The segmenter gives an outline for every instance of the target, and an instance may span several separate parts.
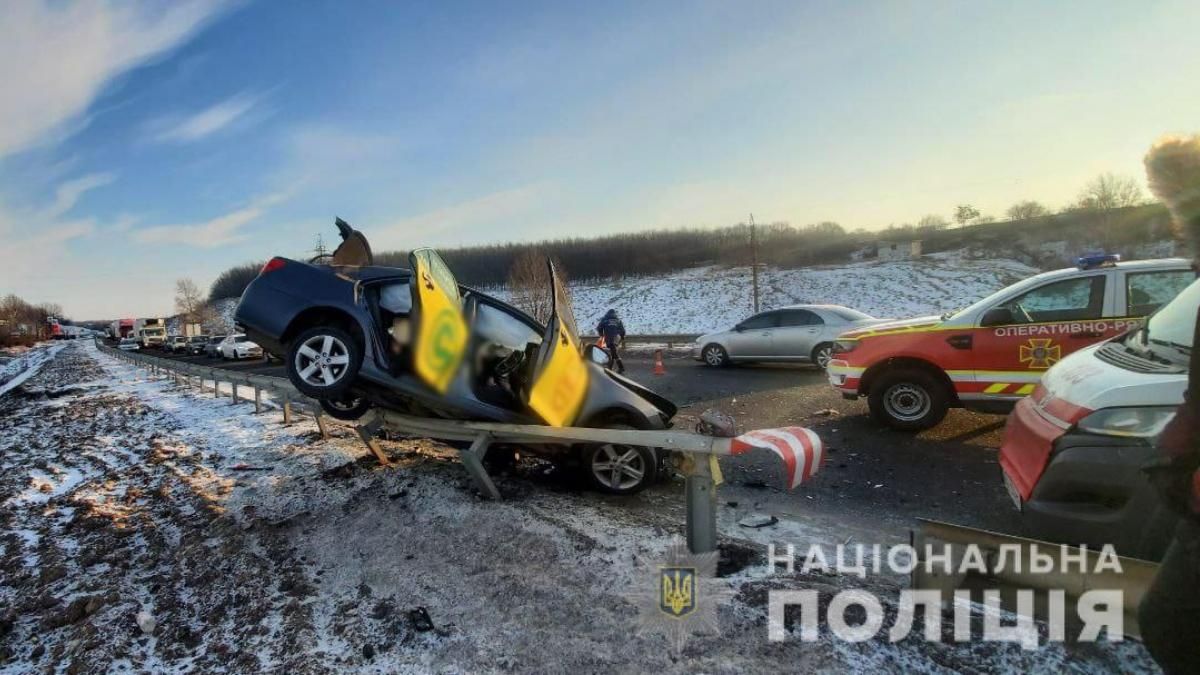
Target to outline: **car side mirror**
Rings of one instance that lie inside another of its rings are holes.
[[[608,352],[601,348],[595,344],[590,344],[585,349],[585,356],[588,360],[601,366],[608,366],[611,360]]]
[[[1014,318],[1011,309],[1004,307],[996,307],[987,311],[982,318],[981,325],[986,327],[990,326],[1005,325],[1014,323]]]

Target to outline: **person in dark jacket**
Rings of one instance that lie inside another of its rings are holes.
[[[1192,356],[1189,363],[1187,391],[1174,417],[1156,441],[1164,456],[1146,471],[1167,506],[1180,516],[1180,522],[1152,585],[1139,606],[1138,620],[1145,646],[1165,673],[1196,672],[1200,667],[1200,637],[1197,633],[1200,622],[1200,360]],[[1187,138],[1169,138],[1159,141],[1148,153],[1145,160],[1151,189],[1168,208],[1176,225],[1190,242],[1194,256],[1193,266],[1200,276],[1200,135]],[[1194,329],[1193,348],[1200,346],[1200,316],[1199,312]]]
[[[623,373],[625,369],[618,350],[626,334],[625,328],[615,309],[609,309],[599,323],[596,329],[598,335],[604,338],[605,346],[610,358],[611,363],[619,373]]]

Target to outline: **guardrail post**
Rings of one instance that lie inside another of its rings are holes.
[[[318,407],[314,411],[314,416],[321,435],[324,440],[329,440],[329,435],[325,420]]]
[[[217,377],[214,372],[213,378],[214,386],[214,398],[220,398],[219,383]]]
[[[717,550],[716,508],[716,489],[710,464],[710,457],[689,452],[685,463],[686,519],[686,539],[689,550],[694,554],[706,553]]]
[[[390,466],[391,462],[383,451],[378,442],[376,435],[383,424],[378,417],[371,416],[366,423],[354,425],[355,430],[360,438],[368,448],[375,456],[381,465],[386,466]]]
[[[261,414],[262,410],[261,399],[261,390],[256,386],[254,388],[254,392],[255,414]]]
[[[291,405],[290,398],[285,395],[284,402],[282,407],[283,423],[286,426],[291,424]]]
[[[239,402],[238,393],[238,383],[234,381],[231,381],[232,399],[233,404],[237,404]]]
[[[489,433],[481,433],[473,441],[468,449],[460,450],[460,458],[466,468],[481,490],[490,500],[501,500],[501,494],[491,479],[482,463],[482,458],[486,453],[492,438]]]

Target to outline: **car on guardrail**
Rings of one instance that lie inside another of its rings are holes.
[[[279,257],[271,258],[244,292],[235,313],[235,323],[269,352],[281,356],[289,379],[299,392],[319,400],[327,413],[341,419],[359,419],[372,405],[417,416],[507,423],[605,428],[666,429],[677,409],[673,403],[637,383],[602,368],[605,356],[599,349],[582,350],[564,290],[549,265],[552,316],[545,326],[515,307],[458,283],[439,255],[427,248],[409,254],[410,269],[375,266],[366,238],[340,219],[336,221],[343,241],[325,265]],[[649,447],[593,445],[558,448],[585,466],[584,474],[597,489],[618,495],[639,491],[656,478],[665,455]]]

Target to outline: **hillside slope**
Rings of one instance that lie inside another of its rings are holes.
[[[759,276],[762,310],[798,303],[825,303],[845,305],[878,317],[896,318],[939,313],[961,308],[996,290],[1039,271],[1010,259],[967,259],[959,252],[948,252],[901,262],[872,262],[794,269],[768,269]],[[630,333],[701,333],[729,327],[752,313],[751,275],[748,268],[703,267],[659,277],[641,277],[601,283],[577,283],[571,285],[575,313],[582,332],[589,334],[607,308],[617,308]]]

